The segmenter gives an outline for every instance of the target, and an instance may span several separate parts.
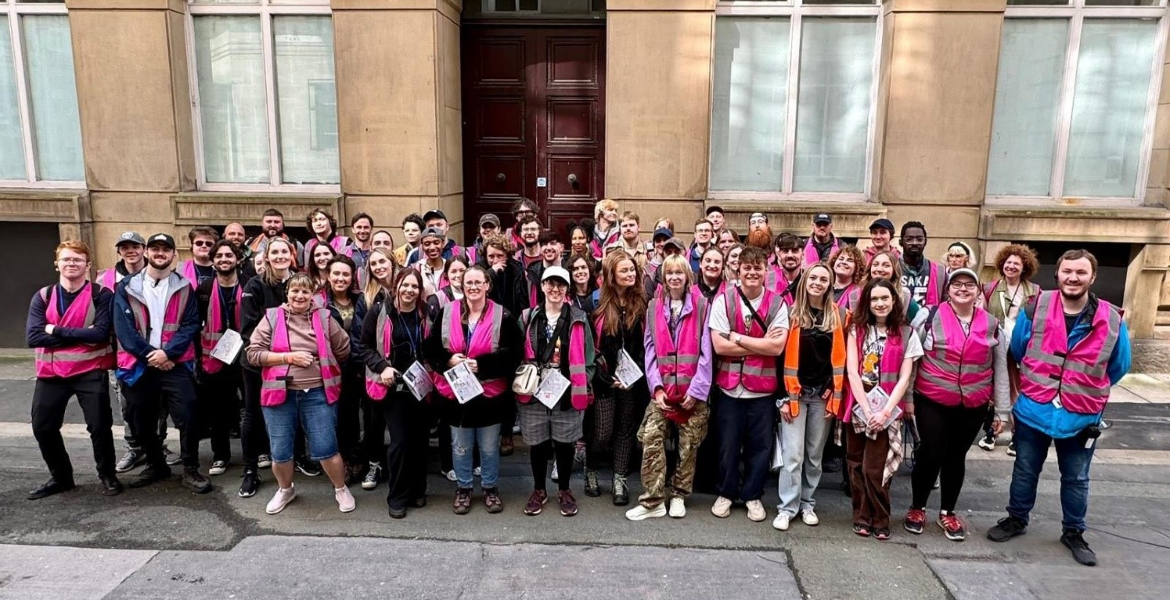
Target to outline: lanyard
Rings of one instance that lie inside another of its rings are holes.
[[[411,350],[411,359],[418,359],[418,345],[421,338],[421,322],[416,331],[412,331],[412,328],[407,326],[400,312],[398,312],[397,317],[402,329],[405,333]]]
[[[225,324],[232,323],[233,320],[230,315],[234,311],[229,309],[229,300],[234,300],[232,297],[236,288],[234,286],[230,288],[225,288],[217,284],[216,287],[217,287],[221,306],[223,310],[221,318]],[[225,289],[229,289],[230,291],[225,298]]]

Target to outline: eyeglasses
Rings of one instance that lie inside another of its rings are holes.
[[[486,286],[486,282],[468,281],[464,280],[462,285],[466,288],[478,288]]]
[[[84,258],[62,258],[57,261],[63,264],[84,264],[88,262],[88,260]]]
[[[197,247],[211,247],[215,245],[215,242],[202,240],[202,241],[199,240],[192,242],[192,246]]]
[[[949,287],[954,290],[958,290],[962,289],[967,290],[978,290],[978,283],[974,282],[952,282]]]

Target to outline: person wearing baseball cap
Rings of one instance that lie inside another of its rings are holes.
[[[665,243],[673,237],[673,231],[667,227],[659,227],[654,231],[651,242],[651,252],[647,260],[643,275],[647,296],[652,296],[659,283],[660,267],[665,257],[664,250]]]
[[[901,258],[901,252],[892,244],[892,240],[895,230],[894,224],[888,218],[879,218],[872,222],[869,229],[870,232],[872,245],[864,249],[866,264],[867,266],[879,252],[893,252],[897,257]]]
[[[926,523],[926,506],[936,479],[940,482],[940,508],[938,522],[948,540],[963,541],[967,528],[955,511],[964,478],[966,456],[987,415],[989,405],[995,408],[994,431],[999,434],[1008,419],[1011,409],[1007,357],[1009,340],[1005,339],[998,319],[976,304],[981,292],[977,274],[969,268],[958,268],[947,276],[946,300],[930,309],[929,315],[918,328],[925,353],[918,366],[911,414],[915,417],[920,439],[912,475],[912,500],[904,522],[905,528],[913,534],[922,534]]]
[[[422,259],[414,262],[413,266],[422,273],[426,289],[423,295],[424,299],[446,287],[447,283],[443,275],[447,258],[443,253],[445,239],[445,232],[438,227],[427,227],[420,236],[420,247]]]
[[[719,234],[724,228],[726,223],[724,211],[722,207],[716,205],[708,206],[705,212],[706,220],[711,223],[713,230],[713,234],[712,239],[718,239]]]
[[[201,324],[196,293],[184,278],[174,272],[175,241],[168,233],[157,233],[147,239],[147,265],[144,270],[128,278],[116,289],[113,318],[117,342],[117,375],[135,422],[136,432],[147,457],[147,466],[129,486],[141,487],[169,478],[171,471],[165,460],[162,443],[155,430],[159,418],[160,398],[166,402],[172,419],[180,434],[181,460],[184,466],[183,485],[196,493],[208,493],[213,487],[200,472],[198,452],[200,437],[196,415],[196,397],[194,385],[195,347]]]
[[[466,258],[470,264],[475,264],[481,256],[482,258],[483,242],[488,236],[500,232],[501,224],[499,217],[493,213],[485,213],[479,217],[479,225],[478,234],[472,246],[466,247]]]
[[[535,307],[523,310],[519,320],[523,343],[525,363],[537,365],[538,373],[544,374],[546,369],[555,370],[569,384],[551,406],[529,395],[517,394],[518,420],[524,441],[530,448],[530,460],[534,489],[524,508],[525,515],[534,516],[540,513],[548,499],[545,477],[548,461],[554,458],[558,475],[557,505],[562,516],[571,517],[578,513],[578,506],[570,487],[576,443],[583,437],[584,410],[590,405],[589,384],[594,375],[595,351],[592,329],[585,312],[569,303],[568,293],[571,277],[567,270],[559,266],[550,266],[543,271],[540,284],[544,300]]]
[[[832,232],[833,228],[833,220],[831,214],[822,212],[813,216],[814,229],[804,245],[803,267],[807,267],[819,262],[827,261],[839,247],[839,242]]]
[[[117,283],[126,277],[136,274],[145,267],[145,256],[144,252],[146,243],[143,237],[135,231],[124,231],[115,242],[115,248],[119,259],[113,268],[105,269],[98,273],[96,283],[109,290],[113,291]]]
[[[440,255],[445,260],[455,256],[467,256],[466,249],[456,244],[455,240],[447,239],[449,224],[444,212],[437,209],[431,209],[424,213],[423,218],[425,230],[435,229],[443,240]],[[423,241],[420,237],[420,247],[412,250],[408,255],[406,261],[407,266],[411,266],[425,258],[421,245]]]

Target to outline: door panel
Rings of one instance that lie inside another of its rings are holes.
[[[463,96],[464,120],[464,163],[466,243],[475,238],[479,215],[494,211],[506,226],[511,225],[510,208],[522,196],[537,202],[543,224],[564,234],[567,223],[590,215],[604,188],[604,84],[605,34],[603,26],[484,26],[465,24],[463,31]],[[541,178],[546,185],[536,185]]]

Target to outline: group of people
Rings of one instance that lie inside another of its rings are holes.
[[[605,199],[566,235],[542,226],[535,203],[520,200],[505,231],[497,214],[481,215],[475,242],[464,248],[448,237],[447,217],[438,209],[403,220],[403,246],[364,213],[350,219],[352,238],[340,235],[334,216],[318,208],[307,215],[308,243],[289,238],[278,210],[264,212],[261,233],[249,241],[241,224],[190,230],[192,259],[178,263],[171,235],[127,232],[117,239],[118,264],[89,281],[92,256],[83,242],[64,241],[55,252],[60,281],[35,293],[28,317],[28,343],[37,350],[32,426],[52,478],[29,496],[38,499],[75,487],[60,431],[66,402],[77,395],[91,435],[98,474],[107,495],[123,491],[116,474],[146,465],[129,486],[145,486],[171,476],[170,465],[183,464],[182,484],[199,494],[212,489],[199,464],[199,439],[209,430],[213,457],[209,475],[223,475],[231,462],[230,435],[238,428],[244,458],[240,497],[254,496],[261,484],[260,469],[270,467],[277,485],[266,511],[276,515],[297,497],[293,474],[327,475],[342,513],[356,508],[350,484],[373,490],[385,479],[390,517],[426,505],[429,436],[437,424],[442,471],[456,484],[452,511],[470,513],[476,476],[487,513],[505,508],[498,487],[500,456],[512,453],[514,426],[529,447],[533,489],[522,511],[537,516],[548,502],[549,462],[562,516],[579,512],[570,484],[575,460],[584,459],[584,494],[602,495],[601,469],[611,470],[608,491],[615,505],[630,504],[629,478],[640,457],[642,492],[626,518],[684,517],[698,469],[708,468],[717,497],[710,511],[723,519],[742,503],[751,521],[765,521],[764,488],[770,468],[779,467],[779,499],[772,525],[785,532],[795,519],[816,527],[816,496],[827,452],[843,454],[856,535],[891,539],[890,479],[913,448],[912,499],[902,523],[911,534],[924,533],[932,489],[941,490],[937,523],[948,539],[963,541],[967,526],[956,512],[968,451],[976,439],[988,450],[1010,428],[1015,461],[1007,515],[987,535],[1003,542],[1026,531],[1047,449],[1055,442],[1061,476],[1064,542],[1083,565],[1097,561],[1084,540],[1089,465],[1111,386],[1130,368],[1129,338],[1119,310],[1091,293],[1098,262],[1087,250],[1068,250],[1056,263],[1055,290],[1043,292],[1034,280],[1040,264],[1033,249],[1014,243],[996,253],[994,280],[981,283],[972,247],[956,241],[938,263],[926,258],[927,227],[911,220],[897,232],[889,219],[874,220],[865,250],[835,237],[830,213],[818,213],[808,238],[771,231],[766,214],[752,213],[743,236],[729,228],[722,208],[710,205],[684,243],[671,219],[659,219],[645,241],[639,216]],[[115,461],[109,379],[112,368],[125,422],[126,456]],[[179,431],[180,455],[172,457],[165,446],[167,416]]]

